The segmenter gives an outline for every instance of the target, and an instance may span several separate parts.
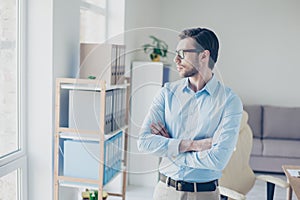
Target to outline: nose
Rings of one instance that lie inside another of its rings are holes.
[[[175,56],[173,60],[176,64],[178,64],[182,61],[181,60],[177,54],[175,54]]]

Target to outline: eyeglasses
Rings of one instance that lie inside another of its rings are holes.
[[[177,55],[180,59],[184,59],[185,56],[184,55],[185,52],[194,52],[199,53],[203,51],[204,50],[196,49],[182,49],[174,51],[176,52],[176,57]]]

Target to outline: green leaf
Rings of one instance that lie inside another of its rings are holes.
[[[149,53],[152,49],[152,54],[161,55],[159,56],[165,57],[167,56],[168,48],[168,47],[167,43],[162,40],[161,40],[156,37],[152,35],[150,35],[149,38],[152,39],[152,44],[145,44],[142,46],[145,53]],[[150,55],[151,59],[153,59],[152,57],[155,55]]]

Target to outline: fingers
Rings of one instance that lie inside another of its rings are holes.
[[[169,135],[165,133],[167,132],[157,124],[153,123],[151,125],[151,131],[153,134],[160,135],[165,137],[169,137]]]
[[[152,133],[158,135],[156,134],[160,134],[160,131],[158,126],[154,123],[153,122],[150,126],[151,130]]]
[[[166,129],[162,123],[160,122],[158,122],[158,124],[161,129],[164,133],[166,135],[168,135],[168,133]]]
[[[167,138],[171,138],[170,137],[166,129],[162,124],[163,123],[158,122],[158,124],[153,123],[150,125],[151,131],[151,133],[156,135],[160,135]]]

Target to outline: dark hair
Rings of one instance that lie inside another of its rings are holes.
[[[218,39],[214,32],[208,29],[204,28],[193,28],[191,29],[186,29],[181,32],[179,36],[180,39],[184,39],[188,37],[190,37],[194,39],[197,43],[196,45],[199,45],[199,47],[195,47],[205,50],[209,50],[210,51],[209,68],[212,69],[214,68],[214,64],[217,62],[219,45]]]

